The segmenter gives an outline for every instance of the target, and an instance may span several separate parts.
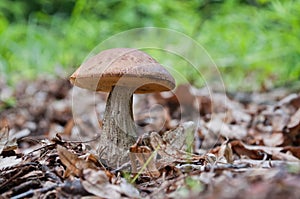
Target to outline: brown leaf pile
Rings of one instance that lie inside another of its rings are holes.
[[[78,106],[72,110],[72,88],[66,80],[38,80],[34,83],[22,83],[13,89],[0,82],[1,97],[0,105],[0,195],[5,198],[27,198],[31,197],[48,198],[71,198],[96,196],[102,198],[266,198],[298,198],[300,194],[300,95],[296,93],[289,94],[286,90],[276,90],[266,93],[243,93],[227,94],[219,92],[209,92],[206,88],[198,89],[185,85],[178,86],[174,93],[160,93],[135,96],[135,120],[138,125],[139,135],[149,133],[149,144],[138,143],[130,148],[133,155],[131,162],[115,170],[109,170],[95,152],[97,133],[94,129],[100,125],[105,106],[106,94],[98,94],[94,97],[98,104],[88,98],[83,98],[85,106]],[[187,136],[178,137],[186,131],[184,123],[192,120],[196,127],[193,146],[189,140],[182,146]],[[96,110],[99,117],[94,121],[84,120],[91,115],[91,110]],[[16,99],[16,105],[10,105],[6,99]],[[74,111],[82,117],[74,122]],[[79,131],[85,140],[77,139]],[[131,163],[137,163],[133,172]],[[86,93],[79,96],[86,96],[92,93],[81,91]],[[142,167],[145,172],[139,172]],[[175,138],[176,142],[169,141]]]

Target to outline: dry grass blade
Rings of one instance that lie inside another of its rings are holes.
[[[193,162],[199,162],[205,159],[204,157],[186,152],[178,149],[169,144],[164,142],[159,134],[155,132],[152,132],[150,136],[150,141],[151,145],[154,149],[157,148],[159,149],[158,152],[161,157],[162,158],[157,161],[161,161],[164,164],[168,164],[176,162],[182,163]]]

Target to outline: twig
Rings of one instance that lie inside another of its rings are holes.
[[[114,175],[115,174],[120,171],[126,169],[124,168],[129,168],[131,164],[129,163],[131,162],[127,162],[125,163],[119,167],[111,171]]]
[[[45,193],[49,191],[54,190],[57,186],[58,188],[58,185],[54,185],[49,187],[37,189],[35,190],[31,189],[21,194],[11,197],[11,199],[17,199],[26,198],[34,196],[34,194],[40,194]]]

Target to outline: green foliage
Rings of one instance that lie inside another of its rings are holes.
[[[11,108],[16,106],[17,103],[15,98],[13,97],[8,97],[10,98],[2,99],[4,100],[0,99],[0,111],[1,111],[5,109]]]
[[[258,0],[244,1],[228,0],[224,1],[216,0],[170,1],[159,0],[155,1],[149,0],[126,1],[116,0],[33,0],[29,1],[17,0],[1,0],[0,5],[0,74],[8,74],[8,81],[12,83],[23,77],[33,78],[40,74],[53,74],[56,67],[64,67],[68,74],[81,63],[89,52],[100,42],[117,33],[133,28],[151,26],[169,28],[185,33],[200,43],[208,52],[219,67],[228,89],[260,89],[262,85],[269,86],[299,79],[300,69],[300,1],[284,1]],[[174,59],[173,64],[191,81],[199,85],[204,83],[195,71],[186,71],[184,67],[188,64],[184,60]]]
[[[182,198],[188,198],[188,196],[193,195],[198,195],[204,190],[204,186],[198,178],[194,176],[190,176],[184,179],[184,186],[180,187],[175,191],[174,196],[176,195],[177,197]]]
[[[299,78],[300,60],[299,48],[300,20],[300,1],[287,1],[283,2],[273,1],[267,7],[259,8],[246,5],[235,6],[234,13],[232,9],[233,5],[222,6],[219,11],[212,20],[206,22],[197,40],[204,44],[212,55],[221,69],[226,82],[230,82],[234,78],[234,84],[229,86],[236,87],[235,83],[245,88],[249,87],[258,86],[262,84],[268,85],[272,81],[279,83],[283,83],[288,80],[295,80]],[[214,32],[214,39],[205,35]],[[260,84],[255,84],[255,80]],[[253,81],[253,85],[248,83]]]
[[[296,174],[300,174],[300,165],[298,164],[289,164],[288,166],[287,164],[287,169],[289,173]]]

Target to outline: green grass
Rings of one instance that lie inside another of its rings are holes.
[[[204,24],[203,31],[201,35],[198,36],[198,40],[202,43],[207,44],[207,48],[212,54],[218,65],[222,70],[224,78],[227,83],[234,79],[235,84],[241,85],[246,88],[265,84],[266,86],[272,82],[283,83],[287,81],[297,80],[299,78],[300,58],[299,48],[300,18],[300,5],[299,1],[287,1],[283,4],[278,1],[273,1],[273,4],[263,9],[258,9],[254,7],[241,6],[236,9],[230,15],[231,7],[224,6],[221,11],[213,20],[208,23]],[[213,31],[215,39],[208,37],[202,37],[202,35],[207,35]],[[253,84],[249,85],[249,80],[253,80]],[[229,84],[230,87],[236,87],[236,85]]]
[[[56,68],[64,68],[66,75],[70,74],[84,59],[93,48],[106,39],[115,34],[132,28],[152,26],[174,29],[187,35],[199,42],[208,52],[220,69],[227,88],[231,90],[259,90],[264,86],[269,87],[287,82],[299,80],[300,68],[300,1],[257,1],[257,6],[230,0],[206,4],[204,0],[182,1],[158,1],[142,0],[137,3],[133,1],[107,1],[85,0],[75,1],[71,0],[59,1],[52,5],[51,1],[43,0],[42,8],[28,11],[30,7],[22,1],[3,0],[0,4],[0,24],[0,74],[12,85],[21,78],[33,79],[40,74],[55,74]],[[187,63],[183,60],[174,58],[173,65],[191,81],[198,85],[204,83],[197,73],[186,69]],[[51,6],[59,5],[56,13]]]

